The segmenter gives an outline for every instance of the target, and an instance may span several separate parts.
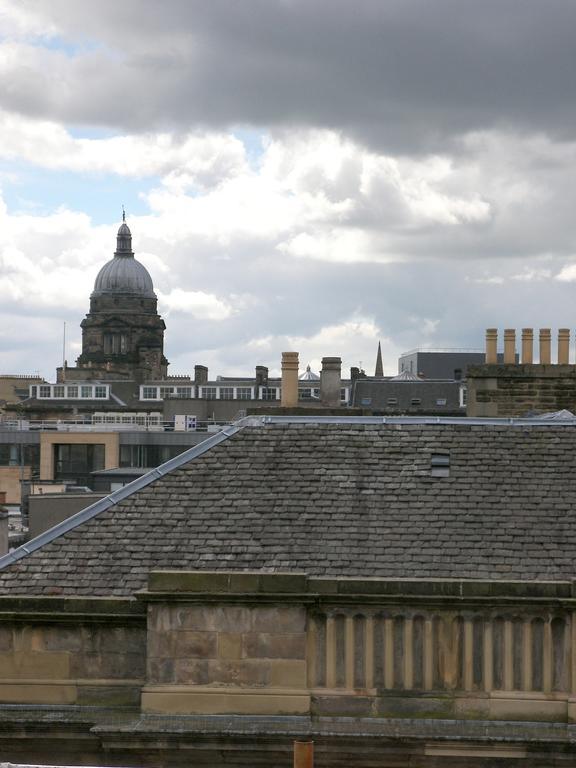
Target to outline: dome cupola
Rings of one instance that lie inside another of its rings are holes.
[[[151,277],[145,267],[135,259],[132,249],[132,237],[123,212],[123,220],[117,234],[117,245],[114,257],[102,267],[96,278],[92,296],[99,296],[107,294],[129,294],[149,298],[156,298]]]

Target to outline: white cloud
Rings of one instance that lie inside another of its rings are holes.
[[[567,282],[572,282],[576,281],[576,264],[570,264],[563,267],[559,273],[555,277],[555,279],[560,281]]]
[[[128,177],[163,176],[166,187],[173,192],[182,192],[193,186],[208,187],[215,185],[222,179],[246,172],[247,164],[243,144],[231,134],[201,134],[174,135],[170,133],[149,133],[141,135],[119,135],[106,138],[74,138],[63,126],[51,121],[30,119],[0,110],[0,158],[23,160],[42,168],[75,172],[110,173]]]
[[[177,288],[166,294],[159,294],[160,310],[168,315],[172,312],[177,312],[208,320],[222,320],[231,316],[233,309],[230,304],[214,295],[200,291],[187,291]]]

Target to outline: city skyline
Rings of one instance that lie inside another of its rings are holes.
[[[137,258],[149,269],[167,327],[165,348],[172,374],[191,373],[195,363],[207,364],[212,374],[242,374],[261,362],[277,372],[282,351],[293,349],[317,370],[322,356],[340,355],[345,368],[361,363],[371,373],[381,340],[385,374],[395,373],[398,355],[416,346],[482,348],[485,327],[571,327],[576,271],[572,201],[576,186],[572,31],[576,8],[565,2],[473,2],[366,1],[358,7],[339,0],[170,2],[170,13],[155,3],[103,1],[93,8],[66,0],[47,3],[0,0],[0,373],[40,373],[50,379],[62,359],[62,331],[66,322],[66,357],[72,365],[80,352],[80,327],[98,269],[111,257],[124,204]]]

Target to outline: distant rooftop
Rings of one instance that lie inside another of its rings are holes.
[[[484,354],[485,350],[484,349],[468,348],[415,348],[401,354],[401,357],[412,355],[418,353],[432,353],[436,354],[441,353],[449,353],[453,354],[456,353],[463,354],[461,353],[472,354]]]

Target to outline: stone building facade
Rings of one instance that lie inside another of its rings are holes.
[[[168,364],[163,352],[163,344],[165,325],[157,310],[157,300],[150,275],[142,264],[135,259],[132,249],[132,236],[128,226],[124,220],[118,231],[117,246],[113,259],[104,265],[97,276],[90,300],[90,311],[82,323],[82,352],[77,361],[77,367],[61,371],[60,380],[99,379],[124,379],[142,381],[166,378]]]
[[[0,560],[0,747],[5,760],[38,761],[47,738],[74,762],[151,766],[290,766],[292,739],[313,738],[318,766],[482,767],[576,765],[576,623],[573,570],[576,547],[576,422],[439,419],[314,419],[268,416],[246,420],[200,445]]]
[[[576,365],[570,362],[570,329],[559,329],[557,355],[552,355],[551,329],[540,329],[538,363],[534,362],[534,329],[526,328],[522,332],[520,361],[516,351],[516,333],[514,329],[504,330],[504,355],[497,355],[498,329],[488,329],[486,336],[486,352],[484,364],[470,367],[468,371],[467,415],[477,417],[516,417],[539,413],[551,413],[565,410],[576,414]]]

